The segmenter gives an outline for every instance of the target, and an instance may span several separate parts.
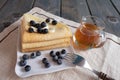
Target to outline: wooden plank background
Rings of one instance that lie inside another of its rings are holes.
[[[105,32],[106,31],[110,33],[114,34],[120,37],[120,0],[0,0],[0,32],[1,32],[6,28],[4,24],[3,26],[3,23],[9,22],[11,23],[15,21],[26,12],[33,8],[34,7],[39,7],[49,12],[62,17],[78,22],[80,22],[80,18],[81,20],[82,16],[86,16],[90,15],[99,17],[100,18],[105,22],[106,26]]]

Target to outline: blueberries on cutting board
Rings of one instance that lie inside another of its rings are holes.
[[[61,65],[62,63],[62,59],[58,59],[57,62],[58,65]]]
[[[43,65],[44,63],[45,68],[49,68],[51,66],[47,58],[43,58],[42,61]]]
[[[22,66],[20,67],[25,66],[23,67],[26,72],[30,71],[31,70],[31,66],[27,64],[27,60],[31,58],[32,59],[36,58],[37,56],[41,56],[41,52],[39,51],[37,51],[30,54],[31,55],[25,54],[22,56],[22,60],[19,61],[19,66]],[[62,51],[58,51],[54,52],[53,50],[51,51],[50,51],[49,55],[50,55],[53,61],[59,65],[61,65],[64,58],[64,56],[63,55],[67,53],[65,49],[60,50]],[[51,64],[47,58],[44,58],[41,60],[45,68],[47,68],[51,67]]]
[[[44,63],[48,63],[48,62],[47,58],[43,58],[42,61]]]
[[[61,54],[66,54],[66,50],[64,49],[62,49],[61,52]]]
[[[53,57],[52,56],[53,61],[57,61],[58,60],[58,56],[57,55]]]
[[[44,66],[45,64],[45,68],[49,68],[51,66],[50,63],[45,63]]]
[[[27,63],[27,61],[25,60],[21,60],[19,63],[20,66],[25,66]]]
[[[25,54],[22,56],[23,61],[24,60],[25,60],[29,59],[29,55]]]
[[[57,51],[56,54],[57,56],[61,55],[59,51]]]
[[[55,51],[50,51],[50,56],[53,57],[57,55],[53,52]]]
[[[58,59],[63,59],[64,58],[61,54],[60,56],[59,54]]]
[[[35,53],[31,53],[30,58],[32,58],[32,59],[36,57],[36,54]]]
[[[31,70],[31,66],[30,65],[26,65],[24,68],[25,71],[27,72]]]
[[[40,51],[36,51],[36,56],[40,56],[41,54],[41,52]]]
[[[55,62],[59,65],[63,64],[62,63],[63,58],[64,59],[66,52],[66,51],[67,50],[63,49],[60,51],[55,51],[57,52],[52,51],[50,52],[50,56],[51,56],[53,61]]]

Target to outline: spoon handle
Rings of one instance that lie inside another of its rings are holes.
[[[99,78],[100,78],[104,80],[116,80],[110,77],[106,74],[102,72],[99,72],[99,76],[98,74]]]
[[[106,74],[102,72],[99,72],[95,70],[92,71],[97,75],[98,75],[99,78],[103,80],[116,80],[110,77]]]

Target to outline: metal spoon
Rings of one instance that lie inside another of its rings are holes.
[[[63,58],[66,60],[67,60],[73,64],[77,66],[78,66],[89,69],[90,70],[97,75],[100,79],[105,80],[116,80],[110,77],[106,74],[102,72],[96,71],[96,70],[91,68],[87,61],[85,60],[86,59],[81,56],[73,53],[67,53],[65,57]]]

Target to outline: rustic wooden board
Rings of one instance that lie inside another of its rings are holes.
[[[71,0],[62,0],[61,12],[62,16],[62,17],[78,22],[80,22],[80,20],[82,17],[83,16],[91,15],[90,14],[85,0],[73,0],[75,1]]]
[[[105,1],[101,0],[87,0],[89,7],[93,16],[96,16],[103,19],[106,24],[106,30],[105,28],[106,31],[114,34],[118,36],[120,36],[120,21],[119,23],[120,19],[120,16],[111,3],[110,0],[103,0]]]
[[[0,0],[0,9],[6,4],[7,0]]]
[[[120,13],[120,0],[111,0],[111,4],[112,2],[113,4],[118,11],[119,15]]]
[[[0,9],[0,22],[2,23],[7,21],[11,21],[12,22],[16,20],[16,18],[20,17],[22,14],[28,11],[32,8],[32,3],[35,1],[33,0],[8,0],[4,6]],[[2,27],[1,26],[0,31],[2,31],[4,27]]]
[[[60,0],[36,0],[34,4],[35,7],[39,7],[47,11],[56,15],[60,16],[60,3],[61,5]]]

